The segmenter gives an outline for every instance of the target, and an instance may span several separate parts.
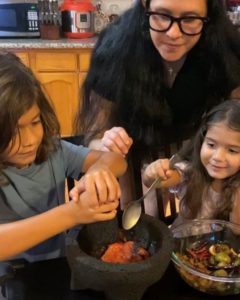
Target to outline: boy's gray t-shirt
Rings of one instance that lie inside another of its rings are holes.
[[[61,145],[57,151],[51,154],[48,160],[38,165],[34,163],[29,167],[24,169],[18,169],[14,167],[9,167],[3,170],[11,183],[0,188],[0,223],[4,223],[16,221],[42,213],[65,202],[65,178],[69,176],[78,179],[82,170],[83,163],[90,150],[82,146],[77,146],[62,140]],[[17,257],[25,258],[29,261],[35,261],[59,257],[64,255],[65,235],[62,233],[32,248]]]

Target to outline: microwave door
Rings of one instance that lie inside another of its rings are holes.
[[[37,6],[33,4],[33,5],[22,3],[2,4],[0,0],[0,37],[16,37],[35,36],[39,36],[38,23],[38,13],[36,9]]]

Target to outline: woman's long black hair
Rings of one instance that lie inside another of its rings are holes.
[[[162,59],[151,40],[145,12],[149,8],[151,0],[146,0],[146,8],[142,5],[142,1],[138,0],[133,7],[127,11],[114,23],[101,32],[93,52],[90,68],[83,87],[81,103],[81,109],[76,117],[76,131],[85,134],[88,142],[101,131],[114,125],[123,126],[134,139],[134,141],[141,141],[146,144],[148,136],[147,128],[150,128],[152,123],[157,122],[161,127],[168,114],[163,95],[164,88]],[[207,0],[208,16],[210,20],[203,32],[197,45],[191,50],[205,66],[208,71],[207,85],[211,95],[205,109],[211,108],[220,98],[227,97],[230,91],[240,84],[240,38],[239,34],[227,17],[223,0]],[[111,115],[103,119],[101,124],[94,128],[97,117],[102,108],[101,103],[102,98],[109,100],[114,103]]]

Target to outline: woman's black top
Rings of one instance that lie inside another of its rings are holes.
[[[161,95],[159,95],[159,101],[164,97],[165,106],[164,110],[169,112],[159,118],[141,117],[141,115],[134,117],[132,103],[130,99],[122,97],[120,110],[115,113],[119,119],[115,125],[123,126],[133,138],[135,143],[139,143],[146,147],[152,147],[179,141],[190,137],[195,131],[199,123],[204,112],[210,108],[215,104],[219,103],[225,96],[225,95],[215,97],[209,89],[207,81],[207,67],[193,55],[189,55],[186,60],[182,68],[179,72],[172,87],[170,88],[165,87]],[[100,83],[93,86],[96,93],[111,101],[116,102],[116,95],[111,87],[103,89]],[[231,93],[229,88],[225,94]],[[94,82],[102,82],[99,79]]]

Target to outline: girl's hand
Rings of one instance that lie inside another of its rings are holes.
[[[159,187],[161,187],[163,186],[163,182],[168,180],[172,175],[174,173],[176,173],[176,171],[170,169],[169,160],[170,159],[158,159],[147,166],[143,174],[143,181],[146,186],[150,186],[157,177],[160,177],[161,180],[160,181]]]
[[[114,127],[109,130],[105,131],[103,138],[101,139],[101,143],[100,150],[105,151],[110,151],[118,153],[124,156],[127,154],[133,142],[132,138],[128,135],[124,128],[120,127]]]
[[[76,202],[78,202],[82,192],[85,191],[89,195],[88,199],[90,207],[94,207],[109,203],[118,201],[121,196],[120,186],[117,179],[109,169],[103,166],[99,168],[93,168],[87,173],[76,183],[75,187],[71,190],[69,194],[70,198]]]

